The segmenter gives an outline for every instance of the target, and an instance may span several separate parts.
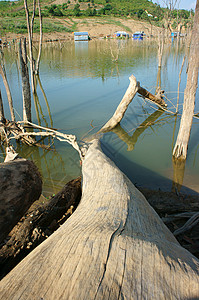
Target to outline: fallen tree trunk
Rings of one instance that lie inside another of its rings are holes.
[[[24,214],[34,201],[38,199],[41,193],[42,187],[42,182],[41,177],[34,163],[25,159],[17,159],[13,161],[0,164],[0,213],[1,216],[0,221],[0,245],[11,230]]]
[[[62,225],[75,209],[79,203],[81,196],[81,178],[79,178],[72,180],[65,185],[62,190],[53,197],[48,200],[43,196],[37,201],[35,201],[20,221],[12,230],[9,234],[9,240],[4,244],[0,250],[0,280],[20,261],[31,251]]]
[[[50,237],[34,250],[5,277],[0,284],[0,291],[1,299],[32,299],[74,299],[152,299],[193,299],[199,297],[199,261],[180,245],[142,195],[122,172],[116,167],[114,163],[103,154],[96,139],[89,148],[83,161],[83,192],[81,201],[78,207],[71,217]]]
[[[74,211],[79,204],[81,193],[81,179],[80,177],[67,183],[59,193],[58,193],[49,200],[43,197],[33,203],[33,204],[19,222],[12,230],[9,234],[9,240],[4,244],[0,250],[0,280],[26,256],[35,248],[63,224],[66,220]],[[180,195],[179,197],[176,193],[150,190],[148,189],[139,187],[138,189],[144,194],[147,200],[159,215],[163,217],[164,221],[173,233],[174,228],[178,228],[184,225],[186,219],[184,215],[185,214],[191,217],[194,214],[199,211],[199,196]],[[186,237],[183,236],[177,239],[183,247],[188,248],[190,252],[198,257],[199,249],[197,246],[198,234],[197,228],[190,233],[186,233]],[[164,217],[169,215],[169,217]]]

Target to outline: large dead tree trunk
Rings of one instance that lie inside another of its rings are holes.
[[[16,223],[18,222],[25,212],[31,205],[34,201],[38,199],[41,193],[42,187],[42,183],[40,175],[36,167],[33,162],[23,159],[17,159],[11,162],[1,163],[0,166],[0,215],[1,215],[0,222],[0,242],[1,244]]]
[[[82,198],[78,207],[71,217],[50,237],[34,250],[5,277],[0,281],[0,298],[8,300],[22,299],[29,300],[43,299],[53,300],[65,299],[69,300],[107,299],[197,299],[199,295],[199,261],[180,245],[142,195],[122,172],[116,167],[114,163],[102,153],[98,141],[94,140],[88,150],[82,163],[83,175],[83,191]]]
[[[199,54],[199,0],[197,0],[194,22],[192,33],[191,43],[190,48],[189,63],[187,75],[187,82],[186,87],[184,92],[184,96],[183,111],[181,119],[180,126],[175,146],[173,150],[173,157],[178,158],[186,159],[187,153],[188,144],[191,130],[195,104],[195,96],[197,88],[198,80],[199,57],[198,52]]]

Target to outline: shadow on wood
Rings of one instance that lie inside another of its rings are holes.
[[[42,180],[37,168],[34,163],[25,159],[16,159],[16,160],[0,164],[0,183],[1,181],[0,190],[0,242],[1,244],[11,230],[24,214],[35,200],[39,199],[42,189]]]
[[[79,299],[159,299],[195,299],[199,297],[199,260],[181,246],[156,213],[147,202],[145,198],[116,166],[113,162],[102,153],[98,141],[94,140],[87,152],[82,164],[83,177],[82,198],[78,207],[71,217],[50,237],[34,250],[3,279],[0,284],[0,297],[7,300],[22,299],[27,300],[46,299]]]
[[[78,205],[81,197],[81,178],[79,178],[72,180],[65,185],[59,193],[49,199],[47,199],[42,195],[39,200],[34,202],[18,223],[9,234],[9,239],[0,249],[0,280],[13,268],[27,255],[57,229],[67,220]]]

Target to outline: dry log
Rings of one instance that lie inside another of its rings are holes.
[[[42,182],[41,177],[34,163],[25,159],[17,159],[13,161],[0,164],[0,213],[0,243],[4,242],[3,241],[14,226],[17,223],[34,201],[38,199],[41,193],[42,187]]]
[[[156,212],[162,216],[166,214],[174,214],[184,212],[199,211],[199,196],[197,195],[187,195],[183,194],[177,195],[177,194],[173,192],[159,191],[152,191],[148,189],[139,187],[138,188],[147,199],[150,205],[154,208]]]
[[[13,300],[18,299],[57,299],[77,300],[91,299],[197,299],[199,295],[199,260],[182,247],[147,202],[145,198],[116,166],[113,162],[102,153],[98,141],[94,140],[87,152],[82,164],[83,176],[82,198],[78,207],[71,217],[53,234],[45,241],[35,249],[6,276],[0,283],[0,294],[1,299]]]
[[[59,193],[49,199],[49,200],[42,196],[39,200],[34,202],[27,212],[9,234],[9,239],[5,245],[0,250],[0,279],[4,277],[11,269],[31,251],[63,224],[76,208],[81,198],[81,179],[80,177],[67,183]]]
[[[138,84],[138,93],[144,97],[147,98],[155,103],[161,107],[167,107],[167,105],[163,99],[159,96],[160,97],[156,96],[155,96],[144,88],[139,85],[139,82]]]
[[[163,99],[160,97],[161,93],[160,92],[159,96],[155,96],[142,87],[141,88],[140,84],[132,74],[129,78],[130,82],[129,86],[126,91],[126,92],[113,115],[109,120],[98,132],[99,133],[103,133],[111,130],[116,127],[116,125],[120,123],[127,109],[129,104],[131,103],[137,92],[145,98],[149,99],[155,103],[161,108],[167,107],[167,105]]]
[[[110,131],[112,129],[121,121],[129,105],[135,96],[138,90],[137,82],[135,77],[132,74],[129,78],[130,82],[128,89],[127,89],[125,94],[122,99],[115,112],[109,121],[100,129],[99,133]]]

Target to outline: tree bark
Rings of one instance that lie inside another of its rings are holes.
[[[35,74],[38,75],[39,73],[39,67],[41,55],[42,47],[42,37],[43,39],[42,32],[42,16],[41,11],[40,0],[38,0],[38,9],[39,13],[40,27],[40,33],[39,48],[38,55],[35,68]]]
[[[29,11],[28,7],[27,0],[24,0],[24,4],[26,15],[27,27],[28,31],[29,49],[29,54],[30,64],[31,82],[33,95],[35,92],[35,84],[34,71],[35,67],[34,64],[33,49],[32,45],[33,41],[32,42],[33,36],[33,27],[34,17],[35,9],[35,5],[33,5],[34,9],[33,10],[33,15],[31,25],[30,24],[29,15]]]
[[[196,8],[195,12],[194,23],[192,33],[190,49],[189,62],[188,70],[187,75],[187,82],[184,94],[183,110],[181,119],[180,126],[177,138],[176,143],[173,150],[173,156],[178,159],[186,159],[187,155],[187,151],[191,130],[195,104],[195,96],[197,88],[198,82],[199,57],[198,55],[199,51],[199,0],[197,0]]]
[[[144,88],[139,85],[138,88],[138,93],[144,97],[152,101],[158,105],[158,106],[163,107],[167,107],[167,105],[164,100],[160,97],[155,96]]]
[[[19,58],[21,70],[22,82],[22,86],[23,104],[23,119],[25,122],[27,121],[31,122],[31,96],[29,79],[29,75],[27,63],[26,54],[26,41],[24,38],[23,45],[23,52],[22,54],[21,40],[20,38],[19,47]]]
[[[0,291],[1,299],[12,300],[19,299],[32,300],[41,298],[50,300],[69,299],[111,299],[196,299],[199,295],[199,260],[179,245],[177,241],[142,195],[122,172],[116,167],[114,163],[102,153],[98,141],[94,140],[88,150],[82,164],[83,176],[82,198],[78,207],[69,219],[53,234],[33,251],[10,272],[0,283]]]
[[[0,242],[1,244],[11,230],[24,214],[26,210],[30,207],[33,202],[38,199],[41,193],[42,187],[42,181],[39,173],[36,167],[33,162],[23,159],[17,159],[10,162],[0,164],[0,183],[1,181],[0,190],[0,216],[1,214],[0,223]]]

